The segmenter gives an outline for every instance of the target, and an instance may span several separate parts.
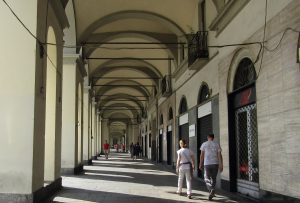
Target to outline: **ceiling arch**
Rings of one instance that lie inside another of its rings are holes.
[[[175,22],[168,18],[156,13],[147,11],[129,10],[125,10],[109,14],[95,21],[86,28],[82,33],[78,39],[78,43],[81,44],[87,41],[90,35],[98,29],[103,26],[121,19],[123,20],[126,19],[144,19],[153,21],[157,22],[167,28],[173,33],[179,37],[183,38],[186,41],[185,33],[183,29],[176,24]]]
[[[97,94],[98,95],[103,95],[108,91],[110,90],[119,88],[123,86],[129,89],[133,89],[138,91],[139,92],[144,96],[150,96],[150,93],[148,89],[141,84],[135,81],[129,80],[115,80],[111,82],[105,84],[105,86],[98,87]],[[96,86],[96,85],[97,84],[93,85]]]
[[[104,79],[105,75],[108,75],[109,73],[116,72],[122,70],[134,71],[138,73],[141,73],[144,78],[145,76],[145,79],[148,79],[158,86],[159,84],[159,79],[161,79],[161,76],[157,74],[148,68],[147,67],[135,66],[108,66],[110,67],[105,67],[98,71],[98,73],[91,77],[94,83],[97,83],[100,79]]]
[[[160,48],[165,49],[169,56],[175,59],[176,60],[173,60],[177,62],[178,56],[178,47],[173,44],[162,44],[165,42],[172,42],[176,43],[177,39],[176,35],[170,34],[148,32],[133,30],[131,31],[111,32],[103,33],[99,33],[91,34],[89,38],[86,40],[89,42],[100,42],[96,45],[98,46],[93,46],[89,48],[88,46],[85,47],[84,54],[88,58],[96,49],[100,47],[106,43],[116,39],[127,37],[135,38],[140,39],[154,43],[157,43],[152,45],[153,49],[155,45],[157,49]]]
[[[162,78],[162,73],[154,66],[150,63],[146,61],[142,60],[131,60],[129,61],[125,59],[120,59],[118,60],[108,60],[105,62],[100,64],[95,68],[90,70],[90,77],[96,76],[100,77],[104,75],[106,73],[115,70],[124,68],[133,69],[137,71],[141,72],[150,77],[158,78]]]
[[[103,99],[98,102],[98,106],[105,106],[110,104],[111,103],[115,103],[117,102],[113,100],[116,99],[125,99],[129,101],[123,103],[126,103],[131,102],[135,104],[140,108],[143,109],[145,108],[143,104],[140,100],[137,99],[137,97],[127,94],[122,94],[121,93],[117,94],[108,96],[110,97],[104,96]],[[108,100],[104,98],[109,98],[109,100]]]
[[[133,116],[135,117],[139,114],[138,112],[138,108],[129,104],[125,103],[112,103],[114,104],[106,105],[98,108],[100,108],[99,110],[100,112],[105,111],[108,109],[110,110],[108,111],[114,111],[118,112],[121,110],[119,109],[129,110],[131,111]],[[116,109],[118,110],[113,110]]]

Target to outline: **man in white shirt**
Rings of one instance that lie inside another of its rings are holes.
[[[211,200],[214,196],[215,192],[216,179],[218,172],[218,170],[223,171],[223,162],[220,145],[218,143],[214,141],[214,134],[209,134],[207,137],[208,141],[205,142],[201,145],[200,150],[201,150],[200,159],[199,169],[202,170],[204,162],[205,178],[206,185],[209,191],[209,198],[207,199]]]

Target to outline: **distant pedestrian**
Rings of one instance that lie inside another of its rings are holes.
[[[181,149],[180,148],[177,152],[178,157],[177,160],[176,168],[176,172],[178,175],[178,188],[176,193],[180,195],[181,195],[182,191],[182,186],[184,177],[186,177],[187,192],[187,196],[190,200],[191,198],[191,194],[192,190],[191,185],[192,176],[192,172],[194,169],[194,156],[193,152],[188,149],[185,140],[180,140],[179,142]]]
[[[130,151],[131,157],[133,160],[133,152],[134,146],[133,141],[130,145]]]
[[[139,155],[141,149],[140,148],[139,142],[136,142],[138,143],[134,145],[133,150],[133,160],[137,159],[137,158]]]
[[[214,134],[209,134],[207,137],[208,141],[205,142],[201,145],[200,150],[201,150],[200,159],[199,169],[202,170],[203,166],[203,161],[204,163],[204,177],[207,188],[209,192],[209,197],[207,198],[211,201],[215,194],[216,178],[218,173],[218,169],[221,173],[223,170],[223,159],[222,157],[220,145],[215,141],[214,140]]]
[[[105,140],[105,144],[103,146],[106,160],[107,158],[108,160],[109,150],[110,150],[109,147],[110,146],[107,142],[107,140]]]

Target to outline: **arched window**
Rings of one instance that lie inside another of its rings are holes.
[[[236,90],[250,84],[256,80],[256,73],[254,65],[252,61],[248,58],[245,58],[240,61],[240,62],[237,69],[234,80],[234,90]]]
[[[173,111],[171,107],[169,109],[169,115],[168,119],[171,120],[173,119]]]
[[[161,113],[160,120],[160,125],[164,124],[163,123],[163,115]]]
[[[205,83],[204,82],[201,86],[200,91],[199,89],[198,100],[198,104],[199,104],[209,99],[210,95],[210,91],[208,85]]]
[[[179,113],[179,114],[183,114],[184,113],[188,110],[186,98],[183,96],[180,102]]]

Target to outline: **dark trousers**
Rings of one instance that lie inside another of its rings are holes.
[[[213,164],[215,165],[206,165],[204,166],[205,172],[204,176],[206,185],[208,190],[210,191],[215,189],[216,183],[216,178],[218,173],[219,165],[217,164]]]

